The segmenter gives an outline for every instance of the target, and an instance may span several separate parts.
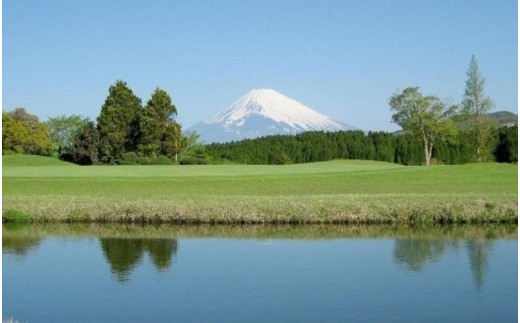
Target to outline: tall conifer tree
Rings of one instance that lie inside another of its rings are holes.
[[[469,67],[467,73],[467,77],[466,86],[462,105],[465,113],[469,115],[470,119],[470,131],[474,148],[475,159],[479,162],[485,161],[491,158],[491,148],[493,132],[493,124],[487,115],[494,105],[489,97],[485,96],[484,89],[485,80],[480,73],[478,65],[474,55],[472,55]]]
[[[100,158],[103,163],[111,163],[116,159],[120,158],[122,154],[128,151],[134,151],[137,146],[137,142],[139,138],[139,126],[138,117],[141,109],[141,99],[136,96],[124,81],[119,80],[109,88],[109,94],[101,108],[101,112],[97,119],[98,128],[100,136]]]
[[[138,147],[143,154],[151,157],[154,155],[173,155],[174,152],[172,148],[175,134],[177,130],[176,123],[171,117],[177,114],[177,110],[170,97],[167,92],[161,89],[157,88],[152,95],[150,99],[142,110],[139,121],[140,131],[140,141]]]

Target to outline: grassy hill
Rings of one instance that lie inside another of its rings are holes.
[[[517,164],[475,164],[451,166],[409,167],[386,163],[367,161],[338,161],[280,166],[224,165],[190,166],[114,166],[70,167],[66,164],[32,166],[30,162],[6,163],[4,158],[3,173],[3,219],[20,214],[33,221],[158,222],[223,223],[419,223],[470,222],[517,222],[518,178]]]

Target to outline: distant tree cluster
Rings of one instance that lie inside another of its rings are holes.
[[[136,96],[124,81],[118,80],[114,85],[110,86],[108,95],[95,122],[90,121],[86,118],[77,115],[52,117],[45,123],[40,123],[37,117],[29,114],[22,108],[17,108],[11,112],[3,113],[3,154],[16,153],[47,155],[54,154],[62,159],[74,162],[81,165],[102,164],[171,164],[182,151],[184,139],[181,134],[181,126],[174,120],[177,110],[168,93],[158,87],[145,105],[141,106],[141,99]]]
[[[84,153],[80,156],[74,156],[75,161],[85,157],[87,152],[97,151],[97,156],[91,156],[92,163],[97,162],[107,164],[123,163],[128,164],[133,162],[146,164],[152,163],[161,156],[160,160],[170,160],[175,159],[179,151],[181,138],[181,128],[174,118],[177,114],[176,108],[167,92],[158,88],[154,92],[145,106],[141,106],[141,101],[123,81],[118,81],[109,88],[109,94],[101,108],[96,127],[85,128],[86,133],[79,137],[75,145]]]

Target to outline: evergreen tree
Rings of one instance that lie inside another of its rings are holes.
[[[493,108],[493,103],[489,97],[485,96],[484,91],[484,86],[485,80],[480,73],[477,62],[474,55],[472,55],[467,74],[468,78],[466,82],[464,97],[462,104],[464,111],[470,118],[471,137],[474,145],[475,160],[479,162],[485,161],[491,159],[491,140],[495,126],[486,115]]]
[[[503,162],[518,163],[518,126],[513,127],[501,127],[498,132],[498,143],[495,149],[494,153],[496,162]]]
[[[139,116],[141,108],[141,99],[136,96],[124,81],[119,80],[109,88],[109,94],[102,107],[100,114],[97,119],[99,133],[103,148],[100,152],[102,162],[107,163],[111,163],[122,156],[122,154],[128,151],[136,151],[137,143],[139,139]]]
[[[88,122],[86,126],[82,130],[76,137],[73,144],[71,151],[73,158],[74,162],[80,165],[88,165],[97,164],[98,160],[99,142],[100,142],[98,130],[97,129],[93,122]]]
[[[141,112],[139,121],[140,135],[140,139],[138,149],[144,155],[150,157],[154,155],[173,155],[174,151],[170,148],[174,146],[171,141],[175,141],[175,134],[178,130],[175,125],[175,121],[170,118],[178,113],[176,108],[167,92],[161,89],[157,88]]]

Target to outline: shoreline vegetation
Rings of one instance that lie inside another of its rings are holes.
[[[195,224],[411,224],[518,223],[518,165],[499,163],[423,167],[405,166],[387,163],[352,160],[338,160],[327,162],[276,166],[256,165],[140,166],[77,166],[43,157],[14,155],[3,157],[3,193],[2,218],[4,223],[15,222],[47,223],[52,222],[78,223]]]

